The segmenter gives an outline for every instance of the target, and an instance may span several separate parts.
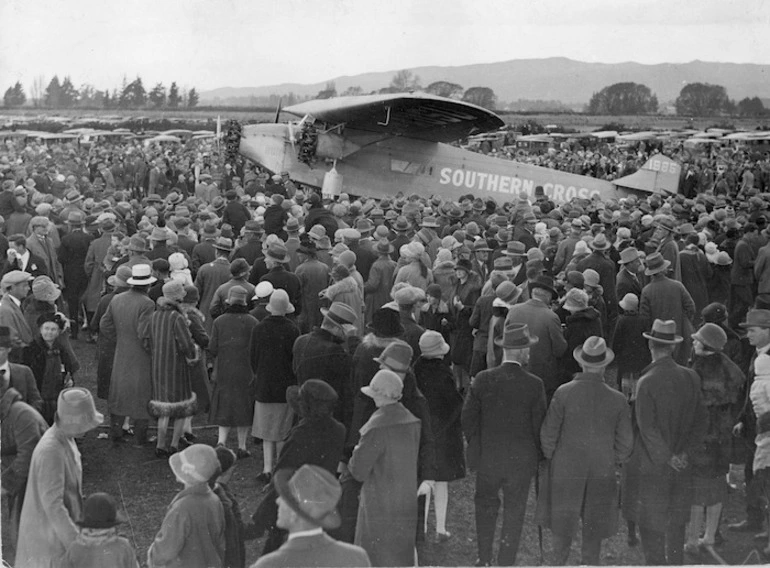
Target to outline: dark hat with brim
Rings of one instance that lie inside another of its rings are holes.
[[[553,280],[550,276],[542,275],[529,282],[529,286],[530,290],[536,288],[540,288],[549,291],[554,297],[558,297],[558,293],[553,285]]]
[[[505,349],[526,349],[540,341],[538,337],[530,335],[527,324],[519,323],[509,323],[504,329],[503,336],[494,340],[495,344]]]
[[[645,271],[645,275],[650,276],[666,271],[672,263],[667,260],[658,252],[648,255],[645,261],[646,266]]]
[[[76,521],[77,525],[83,528],[102,529],[111,528],[126,522],[126,517],[117,508],[114,500],[108,493],[94,493],[85,500],[83,507],[83,514],[82,518]]]
[[[770,310],[766,309],[751,309],[746,316],[746,321],[739,324],[742,328],[756,327],[765,328],[770,328]]]

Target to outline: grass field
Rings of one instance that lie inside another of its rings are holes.
[[[501,118],[507,123],[517,127],[533,120],[541,125],[554,124],[562,128],[583,131],[592,131],[610,125],[622,125],[624,130],[670,129],[681,129],[688,128],[703,129],[716,126],[740,129],[753,129],[759,127],[770,128],[770,119],[749,119],[726,117],[705,117],[687,118],[672,116],[597,116],[581,114],[527,114],[501,113]],[[192,121],[206,124],[210,127],[215,126],[218,115],[222,120],[235,119],[242,122],[273,122],[276,110],[232,108],[225,107],[214,109],[204,107],[199,109],[159,110],[149,110],[145,109],[131,111],[70,109],[53,111],[33,108],[15,109],[0,108],[0,118],[49,116],[72,118],[79,117],[122,117],[128,118],[145,117],[152,121],[160,121],[164,120],[185,122]],[[295,117],[285,112],[280,118],[285,121]]]
[[[120,531],[134,544],[144,567],[148,548],[160,526],[167,506],[180,487],[176,482],[166,460],[155,459],[153,449],[135,449],[130,446],[115,448],[109,440],[97,437],[107,433],[107,427],[103,427],[86,435],[81,445],[84,476],[83,489],[86,495],[98,491],[108,492],[122,503],[130,520]],[[442,543],[435,541],[432,514],[427,539],[418,548],[421,566],[471,566],[476,558],[474,514],[474,475],[470,474],[465,479],[450,484],[450,499],[447,530],[453,535],[449,541]],[[251,516],[263,496],[255,479],[262,466],[261,449],[249,443],[249,449],[254,456],[237,464],[231,483],[244,517]],[[602,563],[612,565],[641,565],[645,562],[640,547],[629,548],[626,543],[627,536],[624,522],[620,520],[618,533],[603,545]],[[532,488],[518,561],[519,565],[536,565],[540,563],[537,528],[532,522],[535,500]],[[722,531],[727,540],[717,551],[731,564],[741,564],[754,547],[751,535]],[[74,345],[82,366],[76,381],[95,392],[95,346],[75,340]],[[743,519],[742,494],[732,491],[723,518],[723,524]],[[216,445],[216,429],[205,425],[204,420],[196,418],[196,432],[201,443]],[[247,566],[257,560],[264,541],[247,542]],[[4,559],[11,564],[13,560],[7,541],[7,525],[3,523]],[[579,564],[579,538],[575,540],[569,564]],[[550,534],[544,530],[545,562],[550,560]],[[689,559],[691,563],[715,564],[714,559],[705,556]],[[106,401],[96,400],[99,410],[107,415]]]

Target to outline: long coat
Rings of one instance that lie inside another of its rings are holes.
[[[84,299],[85,306],[87,311],[91,312],[95,311],[100,298],[104,284],[104,268],[103,261],[111,244],[112,237],[112,233],[104,233],[90,243],[84,264],[84,269],[89,280]]]
[[[380,257],[371,265],[368,278],[364,285],[365,302],[366,306],[365,321],[368,322],[372,321],[373,313],[391,300],[390,295],[391,286],[397,266],[396,262],[387,257]]]
[[[572,381],[558,388],[554,395],[543,423],[540,436],[544,455],[550,460],[548,490],[541,493],[546,514],[543,524],[549,527],[556,536],[573,536],[582,516],[585,534],[595,538],[607,538],[616,531],[618,490],[615,469],[616,464],[623,463],[629,458],[633,445],[633,436],[629,406],[623,394],[605,384],[600,375],[579,372]]]
[[[259,322],[247,313],[236,313],[229,310],[214,321],[211,340],[209,344],[209,353],[215,358],[212,378],[215,382],[212,397],[212,402],[209,417],[209,423],[221,426],[248,426],[252,424],[254,407],[248,390],[253,377],[249,359],[243,355],[248,353],[252,332]]]
[[[365,551],[359,547],[335,540],[324,533],[314,535],[302,536],[292,539],[284,544],[280,549],[259,558],[252,568],[280,568],[288,566],[297,567],[320,567],[325,566],[348,567],[365,567],[371,565]]]
[[[205,483],[184,489],[175,496],[168,508],[161,527],[148,551],[148,566],[153,567],[190,568],[222,568],[225,549],[225,523],[223,506],[214,492]]]
[[[81,518],[82,508],[82,467],[80,453],[74,441],[63,434],[55,424],[44,433],[33,453],[20,523],[15,565],[19,568],[55,568],[61,565],[64,554],[79,532],[75,521]]]
[[[559,364],[560,358],[565,352],[567,348],[567,343],[562,332],[560,320],[556,314],[540,300],[531,299],[524,303],[515,305],[510,309],[506,318],[506,324],[511,322],[528,324],[530,335],[538,337],[538,342],[530,347],[530,361],[528,370],[543,381],[548,396],[555,391],[561,383],[561,369]]]
[[[672,320],[676,323],[676,334],[681,335],[684,339],[676,351],[676,359],[680,364],[686,361],[692,346],[691,336],[694,331],[693,322],[696,316],[695,304],[683,284],[676,280],[656,275],[651,282],[643,288],[639,311],[640,315],[646,319],[650,326],[655,319]]]
[[[85,263],[93,236],[83,231],[77,230],[69,233],[62,237],[58,253],[59,260],[62,266],[66,295],[78,296],[84,293],[89,283],[89,278],[85,271]]]
[[[144,293],[132,289],[113,298],[100,322],[100,329],[107,339],[116,341],[116,346],[110,383],[109,406],[111,414],[118,416],[129,416],[135,419],[148,419],[147,405],[152,395],[152,362],[149,347],[150,324],[155,305]]]
[[[179,306],[161,297],[157,305],[157,310],[151,315],[150,336],[152,355],[152,397],[149,404],[149,412],[155,417],[170,417],[176,419],[194,415],[197,408],[197,398],[191,387],[189,360],[195,359],[196,349],[184,315],[180,311]]]
[[[100,321],[116,292],[123,292],[127,290],[125,287],[105,295],[100,299],[89,325],[90,331],[98,333],[97,344],[97,368],[96,372],[97,384],[97,397],[106,400],[109,396],[109,388],[116,344],[114,339],[107,339],[100,330]]]
[[[306,333],[321,324],[322,316],[320,309],[319,295],[329,284],[329,269],[327,265],[315,258],[311,258],[301,264],[296,268],[295,273],[299,279],[302,291],[301,312],[298,318],[298,323],[301,331]]]
[[[634,428],[635,440],[631,457],[624,471],[623,510],[626,518],[636,522],[641,526],[661,530],[665,527],[685,524],[689,518],[693,495],[691,465],[678,473],[668,463],[672,456],[684,453],[691,456],[701,442],[707,423],[707,416],[702,400],[700,379],[696,371],[677,365],[672,357],[665,357],[654,362],[645,369],[637,387]]]
[[[219,286],[230,280],[229,262],[226,258],[220,257],[209,263],[201,266],[196,275],[195,286],[198,290],[200,299],[199,302],[199,308],[201,312],[205,317],[204,324],[207,332],[211,334],[213,323],[213,319],[210,313],[210,307],[215,294]]]
[[[435,453],[436,481],[452,481],[465,477],[465,464],[462,434],[461,415],[463,404],[463,398],[457,391],[451,369],[443,359],[426,359],[421,357],[414,365],[414,372],[418,387],[426,398],[430,411],[430,420],[435,442]]]
[[[320,379],[328,383],[336,392],[339,398],[334,413],[335,418],[347,427],[351,424],[355,391],[352,383],[351,366],[351,356],[345,347],[343,340],[336,337],[328,331],[318,328],[307,334],[301,336],[294,342],[292,363],[298,386],[310,379]]]
[[[696,318],[700,321],[700,312],[709,304],[708,283],[712,273],[711,267],[704,253],[694,245],[690,245],[679,253],[682,277],[682,283],[689,293],[695,305]]]
[[[364,322],[365,311],[363,294],[355,280],[352,276],[348,276],[330,286],[323,291],[323,295],[330,304],[336,301],[344,303],[352,309],[357,317],[355,324],[359,338],[363,336],[365,327]]]
[[[54,283],[62,287],[64,286],[63,270],[56,251],[56,246],[50,237],[45,237],[42,242],[36,235],[32,235],[27,238],[26,245],[31,254],[38,256],[43,259],[46,265],[46,271]]]
[[[256,401],[263,403],[286,403],[286,389],[290,386],[297,384],[292,365],[294,344],[299,335],[299,331],[294,322],[283,316],[270,315],[252,329],[249,349],[251,369],[254,374],[254,396]]]
[[[373,566],[413,566],[417,518],[417,466],[420,432],[420,421],[398,402],[377,409],[360,431],[361,438],[349,462],[349,473],[358,481],[363,483],[356,527],[355,544],[364,548],[368,554]]]
[[[469,323],[469,319],[481,292],[482,283],[478,274],[472,272],[464,284],[457,281],[454,292],[454,297],[458,298],[463,305],[459,307],[455,306],[453,301],[450,305],[457,325],[451,347],[452,362],[462,366],[468,370],[472,355],[474,338],[472,334],[473,330]]]

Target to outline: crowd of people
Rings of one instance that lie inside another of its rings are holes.
[[[292,182],[286,171],[270,176],[243,162],[224,164],[214,145],[145,148],[129,141],[81,148],[71,143],[48,146],[7,141],[0,151],[0,259],[0,416],[2,420],[2,488],[18,566],[137,566],[136,553],[118,531],[123,516],[110,494],[83,496],[79,438],[107,421],[113,451],[130,444],[167,461],[182,489],[170,504],[145,561],[151,566],[245,566],[245,541],[267,536],[258,566],[412,566],[417,560],[416,544],[427,532],[425,500],[433,500],[436,541],[450,541],[450,484],[474,472],[477,565],[515,565],[531,487],[537,486],[536,523],[553,534],[549,563],[566,564],[577,529],[582,526],[582,563],[600,564],[602,543],[625,520],[629,546],[641,545],[648,564],[681,564],[718,545],[730,464],[745,464],[746,518],[729,529],[765,532],[770,480],[770,196],[762,192],[768,162],[741,155],[712,182],[690,186],[685,172],[682,193],[552,203],[540,188],[504,203],[472,194],[458,202],[401,194],[393,198],[326,197]],[[228,484],[237,461],[250,459],[249,437],[261,444],[263,469],[256,475],[265,496],[251,516],[242,512]],[[95,393],[82,386],[74,341],[92,344],[98,360]],[[199,443],[192,420],[218,427],[216,447]],[[107,401],[108,418],[97,412],[93,396]],[[499,514],[503,522],[497,548],[495,531]]]

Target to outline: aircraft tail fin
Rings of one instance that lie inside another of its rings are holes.
[[[678,163],[662,154],[658,154],[651,157],[637,172],[613,181],[616,186],[652,193],[663,193],[676,194],[678,190],[681,167]]]

